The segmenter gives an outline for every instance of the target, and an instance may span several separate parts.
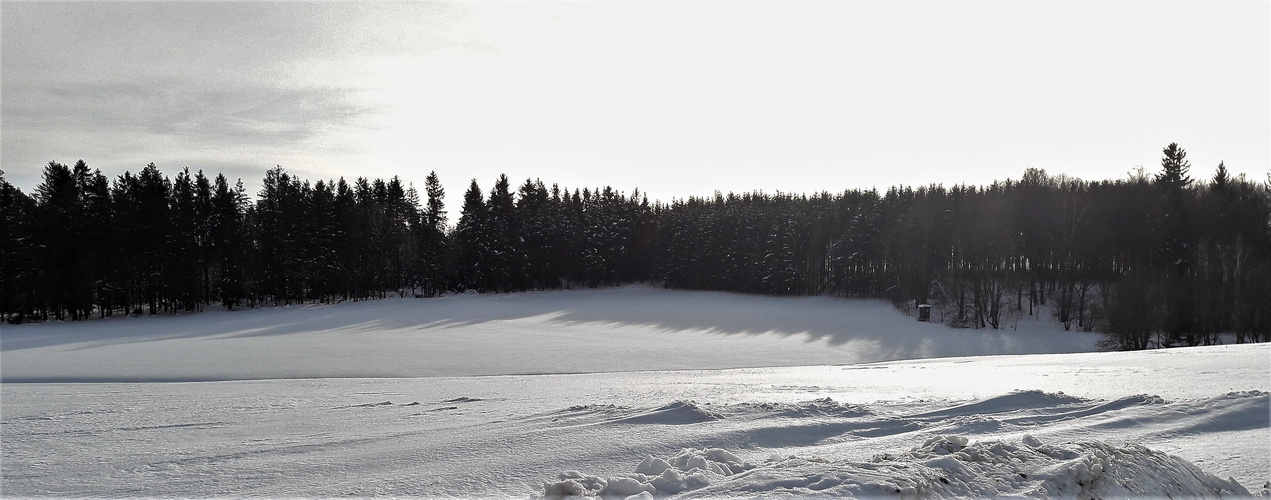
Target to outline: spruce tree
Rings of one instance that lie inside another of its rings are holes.
[[[215,260],[211,240],[211,219],[212,215],[211,202],[212,193],[210,181],[201,169],[196,174],[194,179],[195,199],[195,231],[196,245],[198,249],[199,277],[200,288],[198,293],[199,307],[212,302],[213,295],[212,270]]]
[[[421,219],[422,224],[416,230],[416,236],[418,240],[419,264],[424,295],[429,297],[439,295],[445,288],[445,265],[446,249],[445,245],[446,217],[444,202],[445,192],[434,170],[425,179],[426,206]]]
[[[39,266],[42,272],[38,281],[43,301],[40,307],[57,320],[80,319],[80,306],[76,293],[80,286],[79,280],[84,273],[80,242],[84,222],[80,213],[80,183],[75,180],[86,173],[86,167],[77,164],[79,172],[73,172],[68,166],[55,162],[48,162],[42,175],[42,182],[35,188],[35,198],[38,204],[38,222],[40,230],[37,235]]]
[[[342,177],[336,182],[335,191],[334,210],[339,234],[335,242],[335,261],[336,285],[345,300],[359,299],[358,286],[359,281],[356,275],[359,260],[361,240],[361,227],[357,207],[355,189]]]
[[[112,315],[117,304],[116,296],[119,292],[117,273],[115,267],[118,257],[117,241],[113,232],[115,207],[111,198],[109,181],[100,171],[95,169],[82,190],[86,226],[85,239],[82,244],[86,249],[90,275],[86,278],[91,285],[90,294],[95,297],[99,315],[103,317]]]
[[[488,229],[487,224],[488,216],[483,194],[474,178],[464,196],[464,202],[459,220],[455,231],[456,275],[461,289],[478,289],[484,286],[486,277],[485,260],[488,255]]]
[[[201,290],[201,254],[198,248],[198,232],[199,228],[197,203],[194,182],[187,167],[174,179],[170,203],[172,218],[171,233],[169,237],[169,252],[165,257],[169,260],[166,267],[168,287],[171,291],[175,307],[187,311],[200,310],[202,305]]]
[[[1211,179],[1210,187],[1215,190],[1224,191],[1229,190],[1231,179],[1230,175],[1223,162],[1220,162],[1214,175]]]
[[[1192,180],[1188,175],[1190,164],[1186,158],[1186,151],[1176,143],[1172,143],[1163,149],[1162,166],[1162,171],[1154,177],[1156,182],[1171,189],[1182,189],[1191,184]]]
[[[35,230],[34,216],[37,208],[35,201],[5,179],[4,172],[0,169],[0,322],[21,323],[27,320],[34,308],[36,274],[35,248],[32,244],[32,234]]]
[[[1173,142],[1163,150],[1162,171],[1155,176],[1155,182],[1162,191],[1163,216],[1160,251],[1158,267],[1166,276],[1164,299],[1166,312],[1165,337],[1162,343],[1168,345],[1183,343],[1195,346],[1198,342],[1193,304],[1194,282],[1191,274],[1194,257],[1195,237],[1190,216],[1193,194],[1189,187],[1192,181],[1188,174],[1190,165],[1186,158],[1186,151]]]
[[[487,223],[486,232],[488,244],[488,252],[484,260],[487,272],[485,288],[497,291],[507,291],[514,287],[520,271],[518,259],[519,231],[515,224],[515,210],[514,197],[510,187],[510,182],[506,175],[501,174],[497,179],[487,202]]]
[[[215,285],[215,297],[226,309],[231,310],[243,303],[245,292],[243,278],[246,238],[243,226],[243,210],[246,200],[241,197],[241,192],[230,187],[224,175],[217,174],[210,202],[210,235],[213,252],[217,259],[218,276]]]

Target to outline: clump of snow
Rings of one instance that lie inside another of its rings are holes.
[[[961,436],[937,436],[928,439],[920,449],[930,454],[941,455],[945,455],[960,451],[968,445],[968,438]]]
[[[1181,458],[1131,443],[1120,447],[1099,441],[1061,444],[1046,443],[1028,434],[1018,442],[990,441],[972,443],[964,436],[948,435],[929,438],[921,446],[900,455],[882,454],[865,463],[827,459],[776,456],[757,466],[743,462],[734,455],[721,449],[685,450],[669,460],[650,456],[636,468],[636,473],[605,479],[572,471],[560,475],[557,482],[545,484],[542,498],[655,498],[680,493],[679,498],[736,497],[786,497],[829,496],[840,497],[915,496],[941,498],[1022,496],[1046,498],[1163,497],[1214,498],[1252,494],[1234,479],[1219,479]]]
[[[740,473],[755,467],[725,450],[716,448],[700,449],[682,449],[675,457],[665,458],[649,456],[637,468],[635,473],[606,479],[573,471],[562,473],[556,482],[544,484],[544,495],[535,498],[548,499],[581,498],[625,499],[634,498],[651,498],[675,494],[705,487],[722,478]]]
[[[574,405],[567,408],[564,412],[612,412],[614,411],[627,409],[630,407],[624,406],[620,406],[612,404],[585,404],[583,405]]]
[[[865,406],[840,403],[829,397],[825,397],[817,399],[795,403],[762,402],[758,403],[738,403],[737,407],[745,410],[765,412],[770,413],[776,416],[794,418],[819,417],[854,417],[861,416],[871,413]]]

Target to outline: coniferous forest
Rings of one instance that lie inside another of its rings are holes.
[[[452,226],[439,178],[428,175],[422,193],[396,179],[303,180],[279,167],[268,171],[255,198],[238,182],[185,169],[169,179],[153,165],[110,179],[81,160],[72,166],[49,162],[34,193],[26,194],[0,177],[0,319],[11,323],[195,311],[211,306],[234,309],[305,302],[331,302],[401,296],[432,297],[445,293],[505,292],[650,282],[673,288],[767,294],[886,298],[911,313],[919,303],[933,305],[932,319],[960,328],[1010,328],[1022,318],[1051,314],[1067,328],[1104,331],[1111,346],[1123,349],[1271,340],[1271,175],[1264,183],[1230,175],[1221,163],[1211,176],[1192,179],[1185,151],[1173,143],[1164,149],[1159,172],[1140,170],[1118,180],[1086,181],[1029,169],[1019,178],[983,186],[927,186],[795,195],[756,192],[650,203],[638,190],[628,195],[609,187],[572,189],[528,179],[516,187],[503,175],[487,191],[472,179]]]

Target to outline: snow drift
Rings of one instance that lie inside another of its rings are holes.
[[[1245,488],[1263,494],[1271,464],[1270,346],[1264,344],[1149,352],[955,358],[866,365],[530,376],[232,381],[197,383],[0,384],[1,490],[15,497],[410,497],[521,498],[548,493],[543,481],[551,479],[557,495],[779,496],[785,493],[868,495],[872,488],[932,488],[927,496],[967,494],[1076,497],[1083,488],[1093,494],[1164,491],[1142,478],[1172,477],[1183,491],[1241,491],[1173,460],[1174,455],[1220,478],[1234,477]],[[1046,389],[1000,391],[1002,384]],[[977,381],[976,373],[994,373],[995,378]]]
[[[575,471],[564,472],[554,481],[545,484],[539,499],[587,498],[621,499],[656,498],[679,494],[678,498],[829,497],[858,498],[899,497],[944,498],[988,498],[1014,496],[1045,498],[1169,497],[1212,498],[1252,494],[1234,479],[1221,479],[1203,471],[1186,460],[1137,445],[1114,446],[1100,441],[1057,444],[1047,444],[1028,434],[1017,442],[987,441],[972,443],[964,436],[938,436],[929,439],[919,447],[899,455],[881,454],[866,463],[820,457],[775,456],[758,465],[743,462],[733,454],[722,449],[684,450],[669,459],[649,456],[633,472],[605,479]]]

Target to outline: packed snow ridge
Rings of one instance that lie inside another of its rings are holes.
[[[1133,444],[1120,447],[1098,441],[1057,444],[1045,443],[1028,434],[1017,442],[995,440],[972,443],[964,436],[934,436],[912,451],[900,455],[880,454],[867,463],[816,457],[774,456],[761,464],[746,463],[725,449],[685,449],[670,458],[649,456],[636,467],[636,472],[606,479],[576,471],[563,472],[554,482],[546,483],[539,499],[594,498],[631,500],[660,498],[821,497],[869,498],[898,496],[908,498],[982,498],[1016,496],[1043,498],[1171,497],[1214,498],[1253,495],[1233,478],[1221,479],[1203,471],[1186,460]]]

